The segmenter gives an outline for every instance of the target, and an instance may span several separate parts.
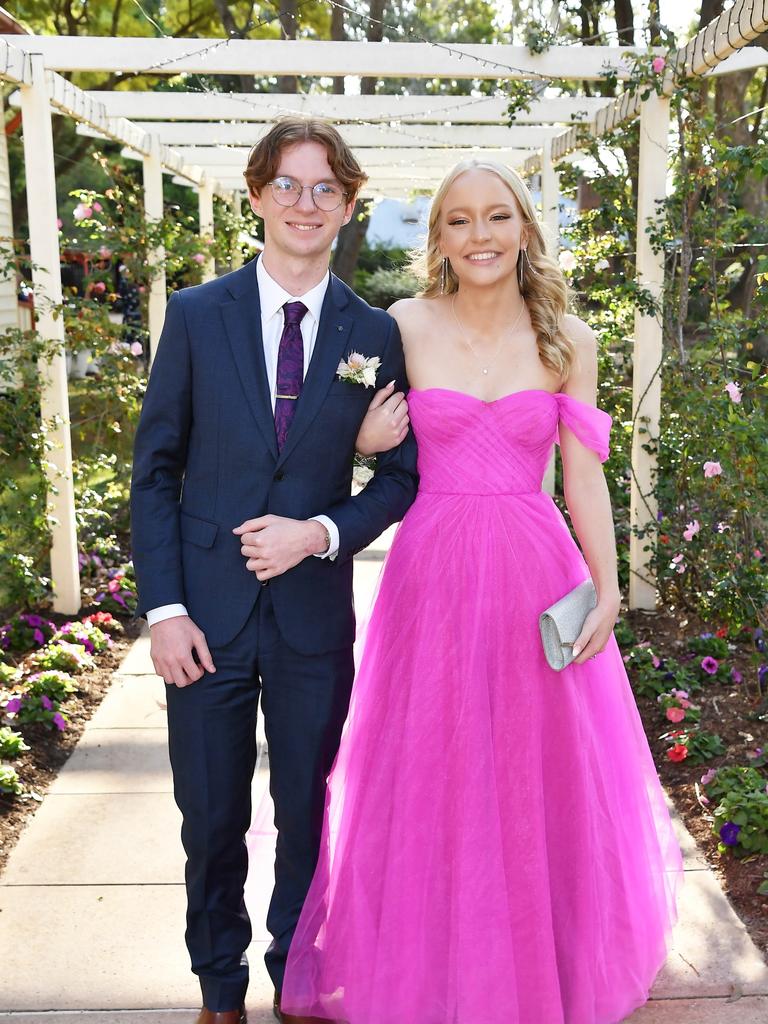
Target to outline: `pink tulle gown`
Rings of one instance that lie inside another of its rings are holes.
[[[528,389],[487,404],[464,393],[434,388],[409,393],[410,415],[419,445],[420,489],[395,538],[381,578],[342,744],[332,773],[320,861],[291,947],[282,999],[283,1011],[358,1024],[616,1024],[644,1002],[662,961],[674,918],[680,854],[615,639],[597,658],[557,673],[544,660],[538,629],[538,614],[589,574],[554,501],[540,487],[559,422],[606,459],[611,417],[564,394]]]

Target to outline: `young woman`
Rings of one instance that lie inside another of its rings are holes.
[[[619,609],[614,532],[601,461],[607,457],[610,417],[596,408],[596,340],[584,322],[566,313],[567,290],[559,269],[547,252],[530,196],[518,174],[495,163],[468,161],[451,170],[435,195],[423,263],[428,285],[419,297],[396,303],[391,311],[402,331],[410,382],[409,413],[419,448],[420,489],[394,540],[380,583],[345,733],[331,779],[320,862],[289,954],[282,1004],[285,1013],[362,1024],[616,1024],[643,1002],[665,956],[681,859],[612,628]],[[574,663],[558,674],[545,661],[538,626],[539,614],[590,575],[599,598],[576,643]],[[561,446],[565,495],[581,552],[541,482],[553,443]]]

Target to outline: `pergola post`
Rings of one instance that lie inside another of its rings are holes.
[[[661,368],[663,344],[661,305],[664,279],[664,254],[653,250],[648,229],[658,218],[658,204],[666,198],[666,185],[670,103],[669,98],[652,93],[641,105],[640,118],[639,180],[637,211],[636,276],[639,285],[646,290],[657,305],[657,313],[653,316],[636,309],[635,326],[632,410],[634,425],[631,454],[630,559],[629,608],[655,610],[657,597],[655,575],[652,564],[656,544],[658,503],[655,493],[661,395]]]
[[[205,176],[198,188],[199,226],[199,233],[203,243],[207,239],[212,241],[214,237],[214,222],[213,189],[212,183],[209,177]],[[204,264],[202,277],[204,282],[211,280],[216,276],[213,256],[208,245],[204,245],[204,253],[207,258]]]
[[[28,54],[31,84],[20,84],[31,263],[36,309],[36,328],[42,336],[57,343],[57,350],[50,363],[44,359],[39,362],[42,423],[52,447],[46,459],[49,507],[53,517],[51,556],[51,574],[54,610],[69,615],[77,613],[81,603],[75,513],[75,507],[63,317],[55,315],[62,302],[55,173],[50,104],[43,55]]]
[[[166,295],[165,251],[162,245],[150,252],[149,259],[152,273],[148,306],[149,328],[149,360],[151,365],[159,342],[165,315]],[[151,154],[143,156],[143,172],[145,217],[148,223],[160,221],[163,217],[163,184],[160,140],[154,134],[151,138]]]
[[[556,257],[560,249],[559,226],[560,180],[559,174],[555,172],[552,154],[552,142],[548,138],[543,146],[541,169],[541,200],[542,220],[547,230],[548,240],[551,255]]]

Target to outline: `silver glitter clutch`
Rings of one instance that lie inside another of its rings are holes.
[[[563,669],[573,661],[573,645],[580,633],[587,615],[597,604],[597,597],[594,585],[591,579],[587,579],[547,609],[540,615],[539,624],[545,656],[550,667],[558,672]]]

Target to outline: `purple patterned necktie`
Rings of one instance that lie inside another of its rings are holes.
[[[287,303],[283,306],[284,314],[284,326],[279,345],[276,380],[275,423],[278,451],[282,450],[294,413],[303,382],[304,358],[303,340],[300,324],[308,309],[301,301]]]

